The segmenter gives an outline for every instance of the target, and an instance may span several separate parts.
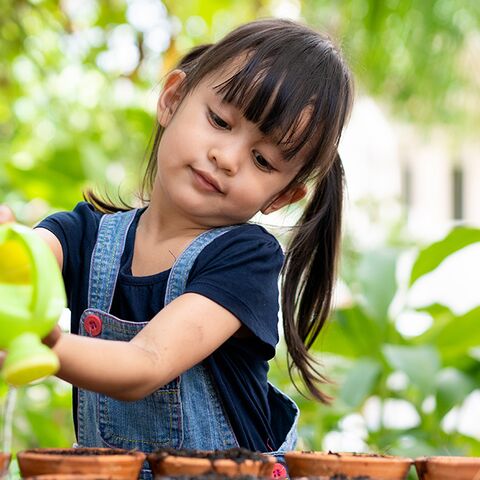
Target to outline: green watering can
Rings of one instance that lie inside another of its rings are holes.
[[[16,387],[58,372],[59,361],[56,355],[46,346],[40,342],[55,326],[66,305],[66,298],[62,276],[55,257],[46,243],[32,229],[13,223],[0,225],[0,349],[8,351],[2,370],[2,374],[6,382]]]

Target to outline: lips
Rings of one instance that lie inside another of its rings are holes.
[[[219,193],[223,193],[222,188],[217,180],[212,176],[208,173],[203,171],[192,168],[193,173],[196,177],[197,181],[201,183],[206,189],[210,189]]]

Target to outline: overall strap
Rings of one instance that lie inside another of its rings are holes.
[[[203,249],[214,240],[224,234],[240,225],[234,225],[232,226],[222,227],[209,230],[196,237],[193,241],[182,253],[177,259],[174,264],[169,275],[165,297],[165,306],[184,292],[188,278],[189,273],[196,259]]]
[[[96,243],[92,255],[90,271],[88,298],[88,308],[93,308],[109,313],[111,306],[122,255],[124,250],[128,230],[138,210],[134,209],[124,212],[117,212],[113,214],[107,214],[103,215],[100,221]]]

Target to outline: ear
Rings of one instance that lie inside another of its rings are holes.
[[[283,207],[297,202],[306,196],[307,192],[307,188],[304,183],[300,183],[293,186],[284,192],[280,194],[275,198],[265,207],[261,209],[261,213],[266,215],[275,212]]]
[[[159,97],[157,105],[157,117],[159,124],[163,127],[167,126],[181,101],[183,97],[182,92],[183,81],[187,75],[182,70],[176,69],[169,73],[166,79],[165,84]]]

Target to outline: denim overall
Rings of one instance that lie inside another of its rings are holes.
[[[78,447],[112,447],[130,450],[135,449],[148,453],[163,447],[186,448],[206,450],[225,449],[239,446],[209,371],[201,362],[145,398],[137,401],[126,402],[82,389],[78,389]],[[112,340],[129,341],[149,322],[132,322],[117,318],[109,313],[112,302],[119,269],[128,230],[135,216],[136,210],[103,215],[100,222],[98,234],[91,261],[88,298],[88,307],[83,313],[80,320],[80,335]],[[177,259],[170,272],[166,289],[165,306],[183,293],[191,268],[198,254],[212,241],[236,226],[209,230],[198,236]],[[275,452],[267,452],[282,458],[284,452],[294,449],[296,441],[296,428],[299,412],[294,402],[269,383],[269,396],[274,410],[291,419],[291,426],[281,447]],[[146,461],[140,479],[152,479],[151,472]]]

